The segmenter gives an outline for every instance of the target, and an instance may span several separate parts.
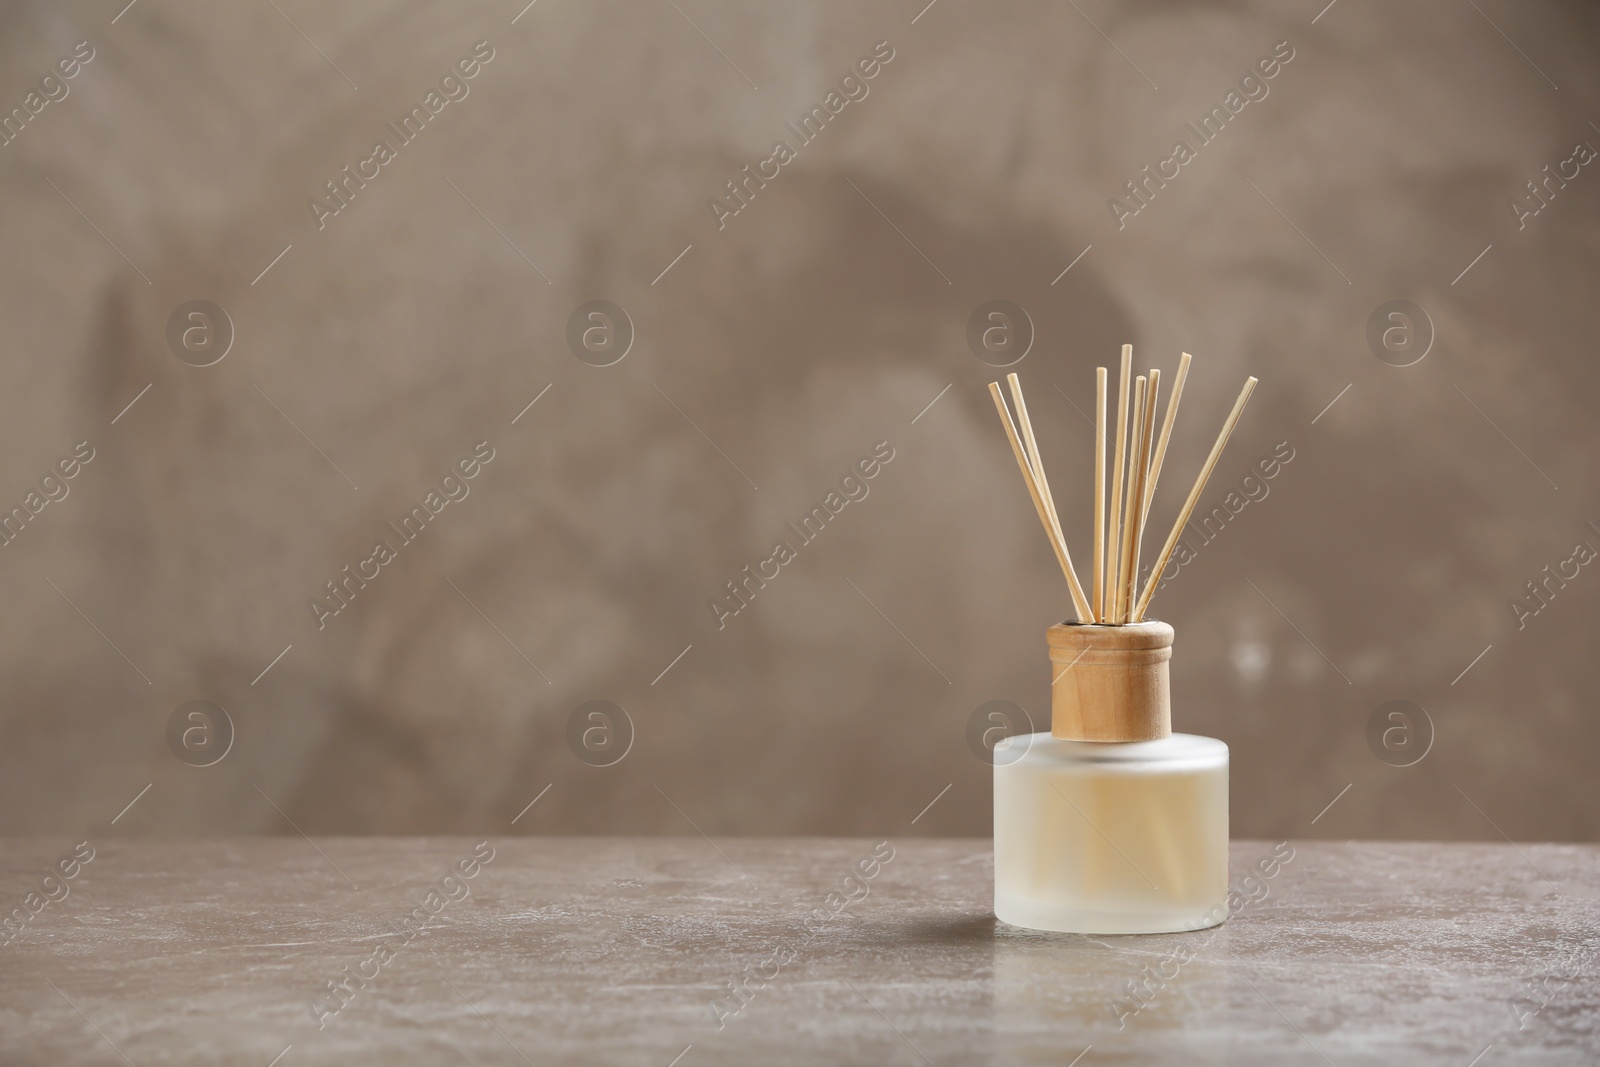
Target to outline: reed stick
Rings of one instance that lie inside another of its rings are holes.
[[[1132,351],[1131,344],[1123,344],[1119,375],[1116,426],[1116,438],[1113,444],[1113,464],[1112,481],[1108,498],[1108,519],[1106,577],[1106,622],[1117,623],[1117,577],[1121,574],[1120,559],[1120,523],[1122,511],[1124,473]]]
[[[1072,565],[1057,510],[1042,463],[1041,457],[1018,375],[1013,372],[1006,376],[1017,415],[1017,421],[1047,515],[1056,540],[1061,545],[1066,562],[1066,572],[1079,623],[1093,622],[1093,612]]]
[[[1150,474],[1155,416],[1158,403],[1160,371],[1154,368],[1150,372],[1139,423],[1140,429],[1137,465],[1138,477],[1138,492],[1129,491],[1132,502],[1133,528],[1127,599],[1130,606],[1134,603],[1137,592],[1141,548],[1145,527],[1146,506],[1148,499],[1146,488]]]
[[[1168,561],[1228,440],[1231,435],[1258,380],[1252,376],[1247,379],[1208,456],[1168,537],[1132,614],[1132,621],[1140,621],[1155,590],[1157,582]]]
[[[1153,458],[1156,431],[1154,417],[1158,401],[1161,371],[1155,367],[1147,372],[1146,409],[1144,427],[1144,435],[1148,442],[1145,452],[1143,465],[1144,475],[1142,485],[1147,487],[1150,464]],[[1140,530],[1136,530],[1136,541],[1143,527],[1145,496],[1141,490],[1139,505]]]
[[[1147,381],[1146,376],[1140,375],[1135,378],[1132,403],[1126,492],[1122,505],[1123,515],[1120,533],[1119,568],[1117,575],[1114,620],[1118,624],[1127,623],[1134,602],[1130,591],[1132,580],[1130,569],[1133,553],[1133,541],[1141,500],[1139,493],[1141,484],[1139,454],[1143,431],[1143,419]]]
[[[1040,520],[1064,574],[1074,594],[1074,607],[1079,613],[1079,622],[1087,622],[1086,602],[1079,608],[1079,601],[1083,598],[1063,540],[1058,535],[1047,511],[1023,445],[1002,396],[998,382],[991,382],[989,388],[996,407]]]
[[[1105,541],[1106,503],[1105,466],[1107,387],[1108,372],[1104,366],[1096,370],[1096,407],[1094,467],[1093,597],[1094,621],[1100,623],[1106,622],[1105,584]]]
[[[1146,521],[1169,442],[1180,399],[1192,359],[1191,355],[1185,352],[1181,356],[1169,398],[1163,423],[1153,460],[1144,502],[1144,516]]]

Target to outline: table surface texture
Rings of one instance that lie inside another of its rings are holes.
[[[620,1064],[661,1067],[731,1064],[1441,1064],[1600,1064],[1600,845],[1233,842],[1231,919],[1213,930],[1173,935],[1089,936],[1034,933],[997,923],[992,914],[992,856],[988,840],[609,838],[280,838],[177,842],[128,839],[88,842],[0,840],[0,888],[14,928],[0,938],[0,1064],[188,1064],[299,1067],[308,1064]]]

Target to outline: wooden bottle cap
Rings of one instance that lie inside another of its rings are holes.
[[[1052,668],[1052,735],[1061,739],[1097,742],[1131,742],[1164,738],[1171,735],[1169,669],[1175,630],[1167,623],[1149,620],[1121,625],[1056,624],[1046,631]]]

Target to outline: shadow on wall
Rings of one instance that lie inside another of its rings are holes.
[[[357,702],[330,702],[336,725],[308,760],[289,812],[308,831],[457,832],[518,810],[548,782],[556,783],[537,809],[541,833],[692,832],[651,783],[692,809],[708,833],[865,833],[905,802],[909,753],[894,753],[892,738],[926,727],[933,692],[924,665],[912,658],[884,662],[882,638],[839,627],[840,596],[759,602],[720,632],[705,604],[782,529],[774,510],[797,518],[852,459],[886,436],[906,455],[900,429],[939,388],[902,392],[900,384],[998,375],[949,343],[963,328],[950,314],[1000,294],[1026,294],[1040,342],[1028,368],[1036,371],[1062,341],[1102,354],[1131,336],[1131,324],[1108,292],[1081,263],[1074,288],[1051,291],[1046,282],[1082,248],[1018,217],[951,220],[906,189],[857,173],[797,171],[758,200],[708,246],[695,281],[638,314],[639,344],[657,353],[651,376],[705,426],[721,450],[767,472],[753,493],[646,387],[633,395],[649,414],[588,411],[567,428],[565,488],[591,504],[554,517],[530,483],[518,528],[448,568],[465,590],[510,583],[537,600],[535,629],[559,628],[567,605],[600,598],[590,617],[607,619],[584,675],[509,694],[475,676],[452,635],[482,624],[448,586],[411,587],[391,605],[384,670]],[[925,543],[928,506],[909,501],[861,514],[862,528],[827,534],[785,581],[815,584],[882,570],[884,555],[909,550],[918,567],[938,565]],[[567,714],[591,696],[611,698],[630,710],[639,738],[630,758],[605,770],[582,765],[567,748]],[[608,235],[596,234],[585,297],[630,289],[606,259]],[[593,532],[640,523],[673,539],[665,558]],[[670,685],[651,686],[639,653],[666,660],[690,642],[704,661],[680,663]],[[986,429],[993,417],[986,394],[964,386],[943,399]],[[985,603],[940,603],[941,624],[959,632],[984,616]],[[456,729],[450,710],[477,705],[503,709],[471,732]],[[886,221],[890,216],[951,279],[949,286]],[[675,486],[664,498],[640,483],[641,468]],[[597,495],[583,488],[615,479],[635,490]],[[940,541],[983,519],[970,515],[950,523]],[[982,630],[974,626],[953,647],[970,647]]]

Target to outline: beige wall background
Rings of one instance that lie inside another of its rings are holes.
[[[1600,174],[1587,165],[1520,227],[1509,200],[1599,135],[1595,14],[1582,4],[1308,3],[715,3],[249,3],[9,4],[0,15],[0,105],[10,110],[81,40],[95,55],[0,153],[0,498],[10,508],[81,441],[95,456],[0,552],[0,833],[220,834],[311,833],[987,834],[990,772],[964,740],[974,708],[1007,699],[1047,721],[1046,627],[1071,609],[985,391],[998,373],[967,349],[966,319],[990,298],[1025,307],[1036,333],[1021,372],[1074,551],[1087,556],[1093,372],[1131,341],[1141,368],[1196,356],[1152,524],[1164,531],[1244,375],[1262,383],[1205,496],[1207,510],[1284,442],[1295,457],[1154,602],[1178,633],[1172,671],[1177,727],[1231,744],[1235,835],[1595,840],[1597,576],[1586,566],[1520,621],[1511,603],[1582,543],[1600,549],[1594,329]],[[869,489],[720,631],[707,604],[881,440],[895,453]],[[494,460],[322,630],[309,603],[482,440]],[[1106,203],[1285,40],[1294,59],[1121,230]],[[894,59],[721,230],[707,204],[883,40]],[[321,230],[307,205],[482,40],[494,59]],[[636,335],[625,359],[596,368],[568,350],[567,319],[591,298],[625,308]],[[235,339],[215,366],[182,363],[165,338],[174,308],[200,298],[225,308]],[[625,708],[635,736],[621,762],[594,768],[568,747],[568,718],[593,698]],[[173,709],[197,699],[225,708],[236,736],[219,763],[190,767],[166,740]],[[1434,335],[1425,359],[1396,368],[1368,348],[1368,317],[1395,298],[1423,307]],[[1425,708],[1433,739],[1420,763],[1394,768],[1368,748],[1368,718],[1390,699]]]

